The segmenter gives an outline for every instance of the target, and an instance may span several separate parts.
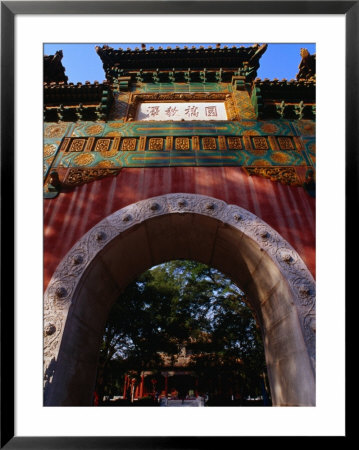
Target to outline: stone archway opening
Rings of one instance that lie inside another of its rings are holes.
[[[152,266],[175,259],[192,259],[216,268],[233,280],[247,294],[262,331],[273,406],[315,406],[315,282],[296,251],[274,230],[257,217],[241,208],[210,197],[187,194],[170,194],[142,201],[118,211],[102,221],[85,235],[72,249],[58,267],[45,294],[44,360],[45,364],[45,405],[66,406],[91,405],[100,343],[105,322],[112,304],[129,283]]]
[[[177,260],[155,266],[142,274],[127,287],[113,305],[107,319],[101,346],[95,391],[101,405],[122,406],[167,405],[167,399],[178,405],[178,400],[185,398],[191,404],[198,404],[198,400],[207,406],[224,406],[271,405],[270,393],[260,329],[252,310],[248,307],[245,294],[226,276],[212,267],[191,260]]]

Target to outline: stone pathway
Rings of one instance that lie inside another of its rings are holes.
[[[204,399],[200,397],[199,397],[195,399],[188,399],[182,400],[178,399],[167,399],[165,398],[160,400],[160,406],[177,407],[203,407],[204,405]]]

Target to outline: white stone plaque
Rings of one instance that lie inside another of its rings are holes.
[[[141,103],[138,108],[136,116],[136,120],[141,121],[183,121],[181,120],[190,121],[228,120],[224,102],[175,102],[171,103],[163,102],[161,103]]]

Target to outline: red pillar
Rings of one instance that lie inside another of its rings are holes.
[[[125,376],[124,383],[123,398],[126,399],[126,395],[127,385],[128,376],[126,374]]]
[[[136,379],[132,378],[131,383],[131,401],[132,401],[135,395],[133,394],[135,394],[134,389],[135,380]]]
[[[141,378],[140,389],[140,393],[139,394],[141,399],[143,396],[144,380],[144,374],[142,373]]]

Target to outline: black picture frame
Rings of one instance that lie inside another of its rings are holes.
[[[245,14],[330,14],[345,15],[346,25],[346,178],[345,182],[346,194],[346,221],[345,230],[346,236],[356,236],[356,224],[349,216],[353,206],[358,205],[358,134],[356,130],[359,122],[358,112],[359,104],[359,67],[358,63],[359,49],[359,1],[196,1],[22,1],[1,1],[1,254],[1,440],[0,447],[8,449],[74,449],[189,448],[202,448],[214,445],[230,446],[237,445],[236,438],[218,437],[84,437],[35,437],[15,436],[14,431],[15,414],[14,395],[14,284],[15,280],[14,267],[14,161],[14,58],[15,15],[23,14],[184,14]],[[345,261],[347,268],[355,247],[346,240],[346,252]],[[346,271],[346,296],[350,291],[354,292],[354,279]],[[349,437],[348,427],[345,437]]]

